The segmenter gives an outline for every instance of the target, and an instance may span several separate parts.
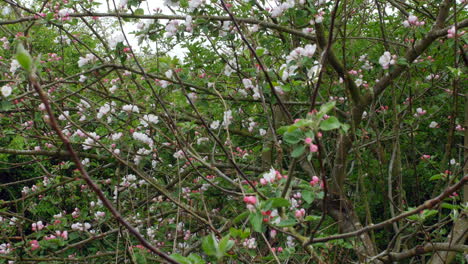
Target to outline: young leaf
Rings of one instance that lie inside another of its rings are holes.
[[[302,191],[302,197],[306,203],[311,204],[314,200],[315,196],[314,198],[314,193],[311,191],[306,190]]]
[[[329,103],[323,104],[320,108],[320,112],[323,116],[323,114],[327,114],[329,112],[334,108],[336,103],[335,101],[330,101],[332,102],[327,102]]]
[[[234,241],[230,240],[230,238],[229,233],[228,235],[223,237],[219,242],[218,255],[217,254],[218,259],[222,258],[226,253],[229,250],[234,246]]]
[[[189,263],[194,264],[205,264],[206,262],[199,256],[195,254],[191,253],[187,258],[188,259],[192,262]]]
[[[271,198],[267,201],[268,209],[270,208],[287,207],[290,205],[290,202],[286,199],[278,197],[276,198]],[[265,207],[267,207],[266,205]]]
[[[259,212],[255,212],[250,215],[250,219],[249,219],[254,231],[258,232],[262,232],[262,225],[263,217],[261,213]]]
[[[298,129],[295,130],[290,132],[287,132],[285,133],[283,138],[285,142],[286,142],[289,144],[296,144],[300,142],[303,138],[304,136],[302,132]]]
[[[33,61],[31,56],[28,51],[24,48],[24,46],[20,43],[17,48],[16,57],[16,59],[25,71],[29,73],[32,71],[33,67]]]
[[[321,122],[320,125],[320,129],[324,131],[327,131],[339,128],[341,125],[341,124],[337,118],[332,116],[327,119]]]
[[[218,243],[213,233],[212,234],[207,236],[203,238],[202,243],[202,248],[207,255],[212,256],[217,256],[218,247]]]
[[[177,253],[173,253],[175,254],[170,255],[171,258],[181,263],[182,264],[190,264],[194,263],[185,257]]]
[[[291,157],[296,158],[301,156],[304,152],[306,148],[306,146],[304,145],[299,145],[297,146],[293,149],[293,150],[291,154]]]

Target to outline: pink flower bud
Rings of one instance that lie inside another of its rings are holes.
[[[243,200],[245,203],[255,205],[257,201],[256,197],[254,196],[247,196],[243,198]]]
[[[310,146],[310,152],[318,152],[318,146],[314,144],[310,144],[309,148]]]
[[[305,213],[305,209],[301,208],[303,209],[296,210],[295,213],[295,217],[299,219],[302,219],[304,217]]]

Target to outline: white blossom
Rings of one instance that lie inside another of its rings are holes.
[[[108,43],[110,49],[115,49],[118,43],[123,43],[125,40],[124,35],[120,32],[111,37]]]
[[[126,112],[131,113],[129,112],[139,113],[139,110],[138,106],[134,105],[124,105],[123,107],[122,105],[122,110]]]
[[[438,127],[439,124],[437,122],[433,121],[432,121],[429,126],[429,128],[434,128]]]
[[[220,123],[220,121],[216,120],[212,122],[210,126],[211,129],[217,129],[219,127]]]
[[[264,174],[263,177],[267,182],[271,183],[275,181],[276,175],[276,170],[273,168],[271,168],[269,172]]]
[[[95,132],[92,132],[88,133],[89,137],[84,140],[83,145],[82,144],[84,150],[87,150],[92,148],[92,144],[93,145],[97,142],[95,141],[100,139],[100,137]]]
[[[172,20],[168,22],[165,29],[166,31],[166,37],[170,37],[175,35],[178,29],[179,21],[175,20]]]
[[[231,123],[233,118],[232,115],[232,111],[230,110],[228,110],[224,112],[223,119],[223,125],[227,128]]]
[[[79,68],[80,67],[86,66],[85,65],[96,61],[97,60],[96,56],[93,56],[95,55],[88,53],[90,54],[88,54],[84,57],[79,57],[78,64]]]
[[[71,225],[72,230],[79,231],[86,231],[90,229],[91,228],[91,224],[87,223],[75,223]]]
[[[68,120],[67,119],[69,116],[69,111],[64,111],[63,114],[62,114],[57,118],[62,121]]]
[[[177,150],[179,151],[176,151],[173,155],[174,158],[179,159],[183,158],[184,156],[184,154],[182,150]]]
[[[118,132],[118,133],[111,134],[110,137],[112,141],[116,141],[120,139],[121,138],[123,134],[122,132]]]
[[[249,79],[244,78],[242,81],[243,84],[246,89],[250,89],[254,87],[251,80]]]
[[[390,65],[396,64],[395,63],[395,59],[394,61],[393,57],[390,52],[386,51],[385,51],[383,55],[379,58],[379,63],[384,69],[388,69]]]
[[[7,97],[11,95],[12,91],[12,90],[11,86],[7,85],[6,85],[1,88],[1,92],[2,96],[6,98]]]
[[[60,17],[66,17],[74,10],[72,10],[68,8],[64,8],[64,9],[59,10],[57,14]]]
[[[255,238],[251,238],[249,239],[245,239],[244,243],[243,241],[243,246],[248,248],[251,249],[255,249],[257,247],[256,240]]]
[[[105,115],[110,112],[111,108],[111,105],[109,103],[105,103],[104,105],[100,107],[97,115],[97,118],[100,119]]]
[[[10,65],[10,71],[13,75],[15,73],[20,66],[19,62],[15,59],[13,59]]]
[[[141,124],[145,127],[146,127],[150,124],[148,123],[157,124],[159,121],[159,117],[153,114],[147,114],[143,116],[144,117],[140,119]]]
[[[113,85],[109,90],[112,94],[118,89],[118,86],[117,85]]]
[[[189,11],[191,12],[195,10],[197,8],[202,4],[202,1],[200,0],[190,0],[189,3]]]
[[[153,147],[154,141],[147,135],[143,133],[138,132],[134,132],[132,136],[133,136],[134,139],[142,142],[146,144],[151,148]]]

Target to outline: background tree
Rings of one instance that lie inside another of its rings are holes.
[[[466,1],[299,0],[295,2],[167,0],[159,5],[141,0],[116,1],[26,1],[3,0],[0,27],[1,114],[0,179],[0,263],[51,262],[208,263],[384,263],[399,262],[436,263],[465,262],[467,230],[466,194],[467,166],[466,47]]]

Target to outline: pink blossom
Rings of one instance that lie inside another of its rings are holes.
[[[41,221],[36,222],[38,223],[33,223],[32,226],[32,230],[35,231],[39,231],[43,229],[44,227],[43,222]]]
[[[458,131],[465,131],[465,128],[463,127],[459,124],[454,128]]]
[[[34,250],[32,251],[39,249],[40,246],[39,245],[37,240],[33,240],[29,242],[31,245],[31,250]]]
[[[427,154],[425,154],[421,156],[422,161],[423,160],[427,160],[431,158],[431,156]]]
[[[311,144],[313,140],[311,139],[313,138],[308,137],[305,139],[305,143],[307,144]]]
[[[271,238],[275,238],[277,234],[277,231],[273,229],[270,231],[270,236]]]
[[[309,149],[310,147],[310,152],[314,152],[312,153],[317,152],[318,152],[318,146],[314,144],[310,144]]]
[[[56,231],[56,235],[63,238],[65,240],[69,239],[68,238],[68,231],[59,232],[61,231]]]
[[[305,209],[301,208],[303,209],[296,210],[295,213],[295,217],[299,219],[302,219],[304,217],[305,213]]]
[[[284,177],[286,176],[281,175],[281,174],[277,169],[275,173],[276,173],[276,179],[279,180],[280,180]]]
[[[257,200],[255,196],[245,196],[243,199],[243,200],[246,204],[250,204],[255,205],[257,202]]]
[[[320,180],[317,176],[313,176],[311,181],[310,182],[311,185],[314,186],[318,183],[320,182]]]
[[[416,111],[417,112],[415,116],[421,116],[426,114],[427,112],[427,111],[421,108],[417,108]]]
[[[451,26],[451,28],[447,30],[447,37],[450,38],[454,38],[456,33],[456,29],[454,25],[452,28]]]

